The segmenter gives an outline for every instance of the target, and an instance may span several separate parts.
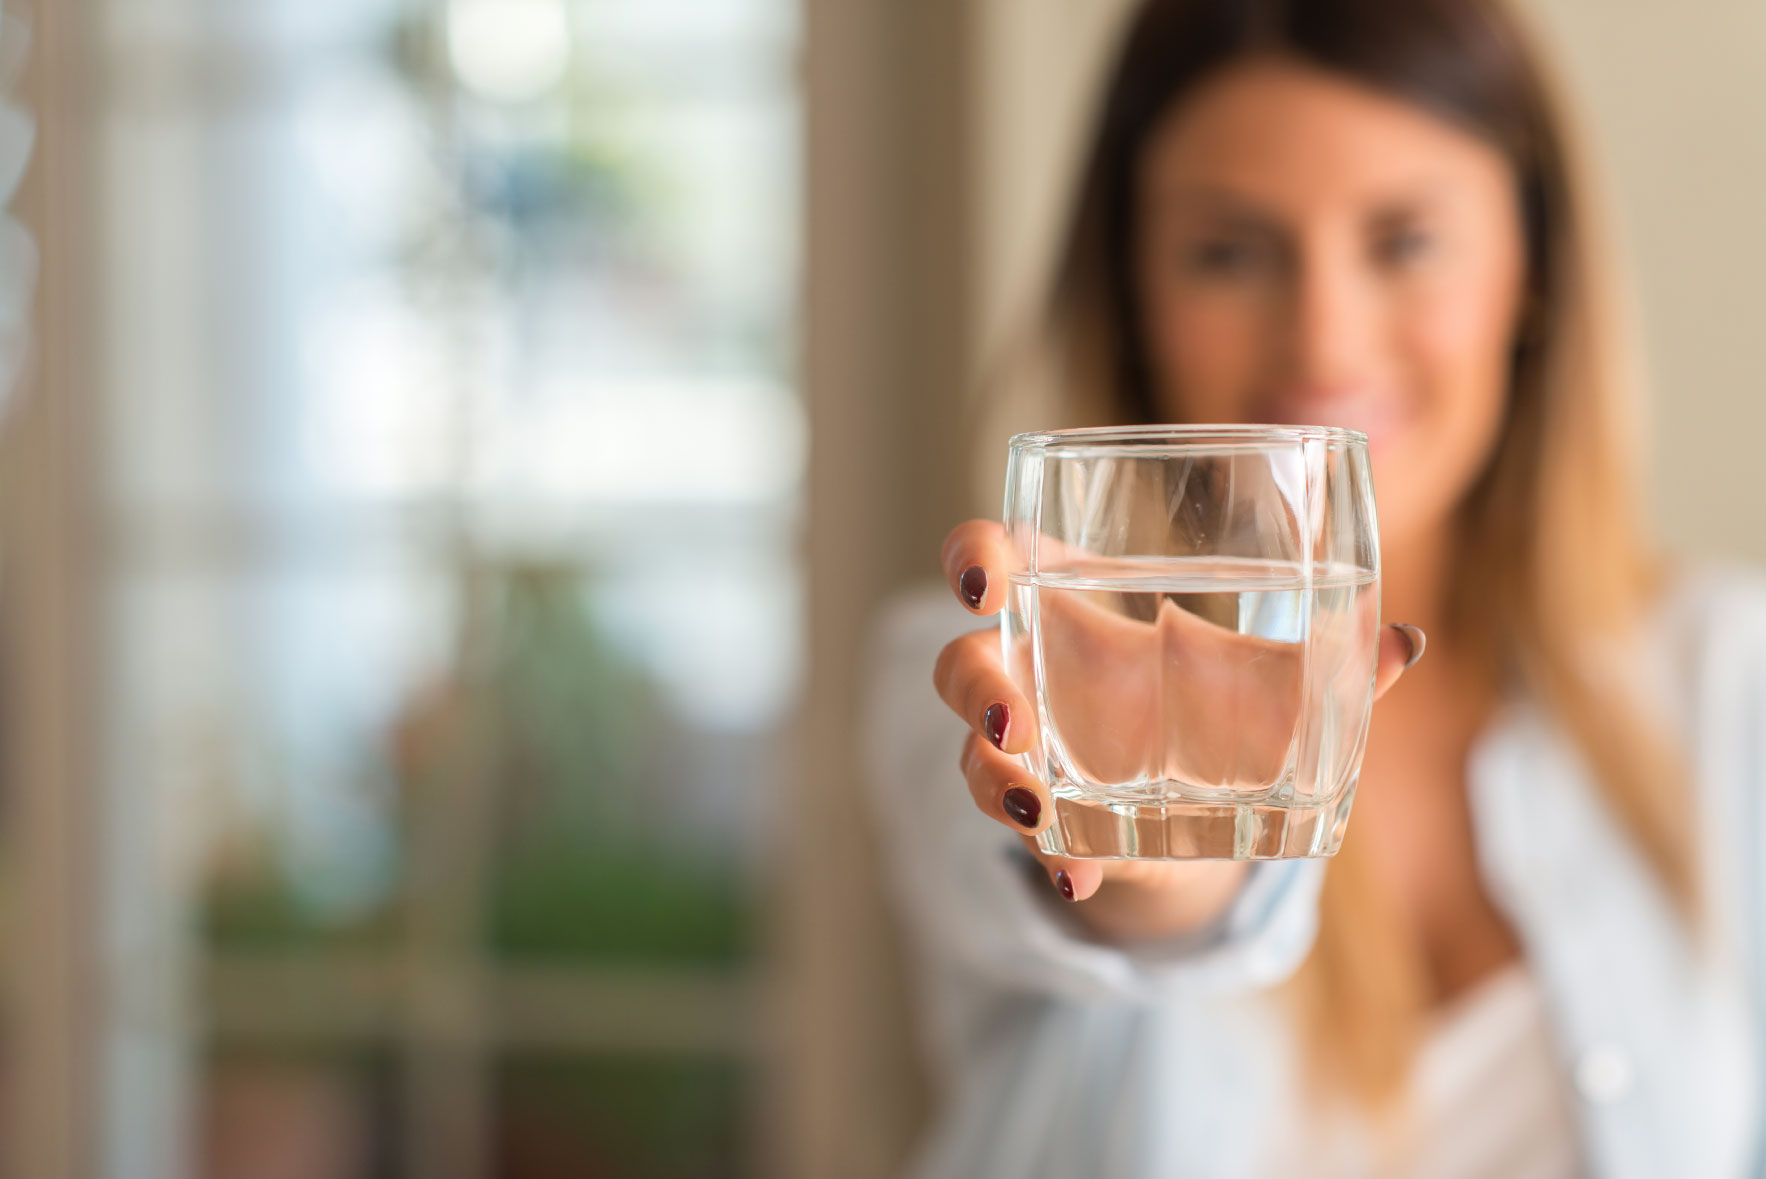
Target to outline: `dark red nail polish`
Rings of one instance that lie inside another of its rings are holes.
[[[959,585],[962,598],[969,608],[978,609],[986,593],[987,581],[985,570],[979,565],[966,568],[959,578]]]
[[[1015,786],[1007,790],[1002,797],[1002,809],[1012,821],[1027,829],[1034,829],[1040,817],[1041,803],[1037,795],[1029,789]]]
[[[988,707],[984,714],[984,731],[990,742],[1003,751],[1003,742],[1007,733],[1010,721],[1009,712],[1005,704],[996,702]]]
[[[1071,879],[1065,870],[1058,870],[1054,878],[1056,886],[1063,898],[1069,901],[1075,900],[1075,893]]]

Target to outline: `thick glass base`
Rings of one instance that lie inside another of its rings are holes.
[[[1053,824],[1037,837],[1039,849],[1049,854],[1086,859],[1252,860],[1330,856],[1339,850],[1354,794],[1353,786],[1328,802],[1302,805],[1178,801],[1159,803],[1110,802],[1056,793]]]

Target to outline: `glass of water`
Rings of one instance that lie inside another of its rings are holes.
[[[1038,740],[1024,762],[1051,787],[1055,819],[1038,838],[1044,852],[1079,858],[1256,859],[1332,855],[1340,845],[1356,788],[1372,706],[1378,642],[1379,572],[1377,529],[1365,434],[1353,430],[1310,426],[1216,425],[1103,428],[1023,434],[1012,438],[1004,507],[1014,564],[1001,634],[1007,666],[1037,710]]]

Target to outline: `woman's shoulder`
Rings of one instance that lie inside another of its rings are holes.
[[[1665,587],[1646,629],[1645,696],[1655,700],[1691,743],[1695,752],[1707,757],[1752,747],[1766,732],[1766,571],[1730,564],[1706,563],[1679,569]]]
[[[1713,659],[1756,664],[1766,661],[1766,570],[1733,563],[1707,561],[1680,567],[1668,578],[1651,619],[1650,633],[1653,640],[1678,662],[1702,665]]]

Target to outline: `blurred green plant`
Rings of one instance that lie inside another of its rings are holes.
[[[347,950],[386,946],[396,930],[396,914],[389,905],[381,905],[340,919],[332,913],[316,911],[289,879],[288,870],[269,833],[261,833],[251,841],[256,850],[229,858],[227,866],[212,873],[203,894],[198,917],[204,944],[217,949],[244,951],[300,949],[308,947]]]
[[[496,711],[493,761],[501,805],[499,838],[486,907],[488,944],[510,956],[584,956],[618,961],[731,962],[743,956],[751,922],[744,884],[729,865],[707,863],[678,849],[646,805],[674,726],[653,688],[607,639],[587,608],[583,584],[575,570],[528,566],[505,569],[498,577],[496,636],[484,661],[483,706]]]
[[[657,779],[672,722],[651,683],[602,631],[589,608],[580,570],[535,562],[477,567],[455,666],[443,680],[411,700],[391,735],[391,760],[404,828],[424,822],[423,808],[444,804],[464,774],[483,776],[472,788],[489,794],[483,939],[487,950],[500,956],[652,964],[733,964],[746,955],[754,922],[750,892],[734,865],[697,858],[669,839],[665,815],[652,815],[646,795]],[[293,887],[271,831],[239,835],[206,889],[202,928],[211,947],[240,949],[351,948],[386,944],[397,936],[399,916],[392,903],[345,919],[313,911]],[[362,774],[384,773],[385,757],[377,750]]]
[[[508,1058],[499,1070],[500,1105],[508,1114],[495,1171],[509,1179],[566,1174],[624,1179],[730,1179],[745,1174],[743,1141],[744,1069],[735,1061],[612,1056],[589,1059],[526,1054]]]
[[[740,961],[749,947],[752,916],[746,896],[730,874],[644,851],[610,846],[607,840],[574,840],[567,835],[536,839],[511,849],[496,874],[487,924],[487,938],[498,954],[514,957],[590,957],[604,962],[730,964]]]

